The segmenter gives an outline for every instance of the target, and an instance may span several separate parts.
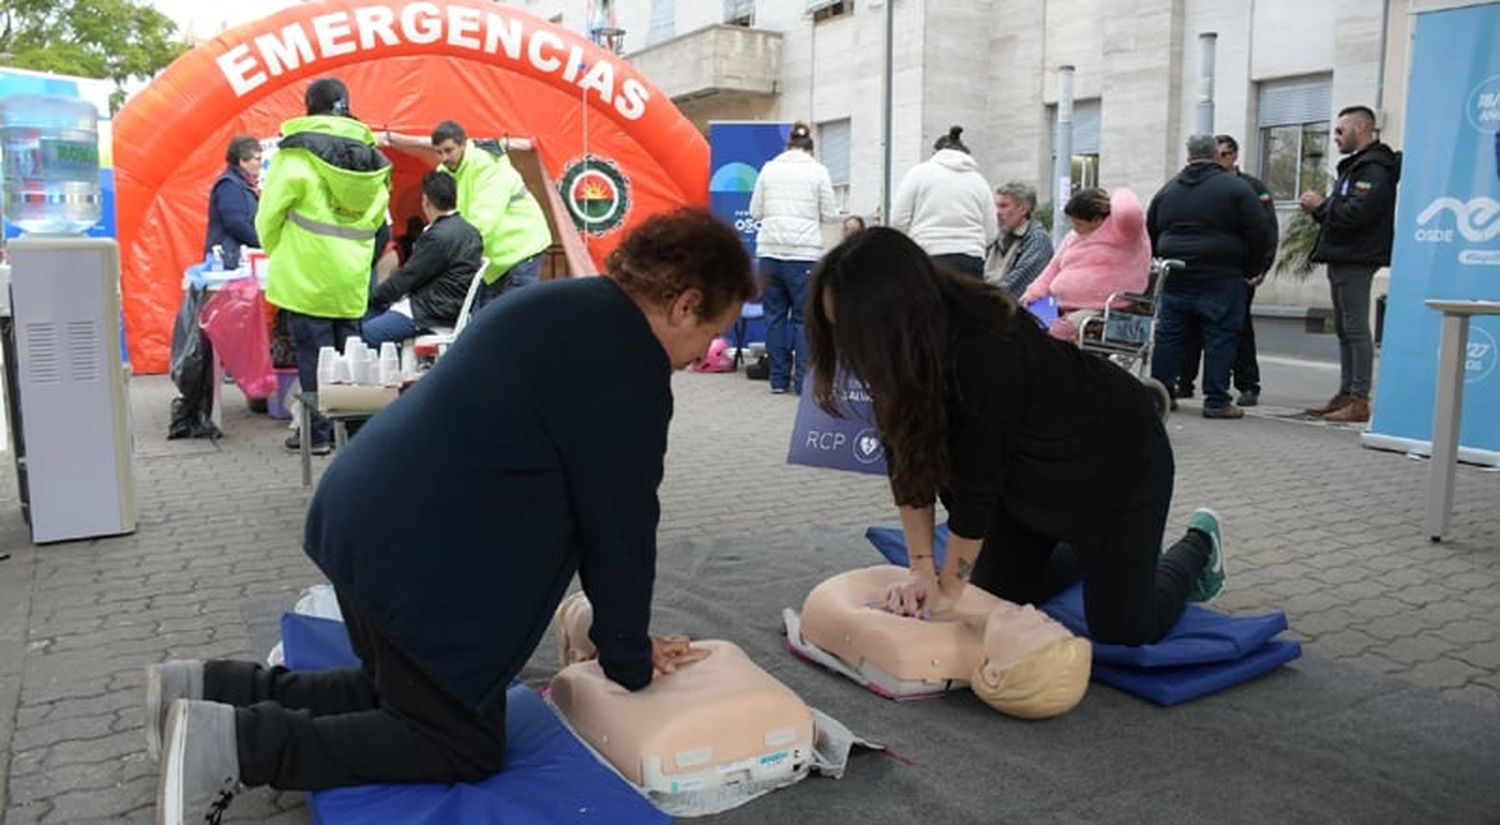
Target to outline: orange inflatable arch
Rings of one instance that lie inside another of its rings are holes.
[[[683,204],[707,203],[708,145],[700,133],[663,94],[624,61],[577,35],[515,8],[477,0],[330,0],[296,7],[230,31],[184,55],[131,101],[113,121],[125,322],[132,364],[137,373],[160,373],[168,368],[171,335],[185,268],[203,259],[208,191],[224,167],[224,152],[233,135],[274,138],[284,120],[304,114],[303,93],[311,79],[335,74],[349,86],[353,113],[373,128],[426,135],[439,120],[455,119],[475,137],[521,136],[534,140],[537,160],[575,226],[554,226],[599,267],[624,232],[650,215]],[[402,189],[424,171],[422,161],[390,151],[395,166],[394,233],[402,234],[404,215],[415,211],[418,194]]]

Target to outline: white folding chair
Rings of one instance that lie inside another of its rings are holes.
[[[419,336],[406,343],[441,345],[451,344],[467,325],[472,315],[472,308],[478,292],[483,283],[483,278],[488,266],[488,259],[482,257],[479,268],[471,281],[454,326],[450,328],[436,327],[431,333]]]

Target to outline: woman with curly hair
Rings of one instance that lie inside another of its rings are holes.
[[[887,607],[906,616],[939,611],[958,597],[967,581],[1011,602],[1039,604],[1081,576],[1090,635],[1097,641],[1135,646],[1158,641],[1173,628],[1188,601],[1212,598],[1224,582],[1219,517],[1207,508],[1193,513],[1187,533],[1162,555],[1161,544],[1172,497],[1174,470],[1171,443],[1146,391],[1134,377],[1109,362],[1048,336],[1041,326],[1000,289],[934,265],[918,246],[899,232],[876,227],[855,235],[828,253],[813,277],[808,309],[815,400],[835,415],[835,376],[842,369],[868,386],[908,547],[912,578],[889,594]],[[940,498],[948,510],[950,538],[942,572],[934,564],[934,501]]]

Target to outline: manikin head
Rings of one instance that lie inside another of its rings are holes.
[[[463,127],[455,121],[445,120],[438,124],[431,136],[432,146],[437,153],[442,164],[451,171],[457,171],[462,162],[467,145],[468,137]]]
[[[1057,716],[1077,706],[1086,691],[1091,671],[1092,648],[1088,640],[1075,636],[1059,623],[1032,607],[1001,602],[987,620],[984,635],[984,661],[971,679],[970,687],[981,700],[1003,713],[1020,718],[1037,719]]]

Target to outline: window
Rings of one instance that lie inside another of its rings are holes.
[[[814,23],[822,22],[829,19],[853,14],[854,6],[853,0],[808,0],[808,12],[812,15]]]
[[[647,37],[648,46],[670,39],[675,35],[675,24],[676,20],[675,5],[675,0],[652,0],[650,20]]]
[[[1099,153],[1101,105],[1099,99],[1075,101],[1073,109],[1072,151],[1070,169],[1072,191],[1060,195],[1065,198],[1078,189],[1099,186]],[[1057,109],[1056,105],[1048,107],[1048,118],[1053,124],[1053,143],[1049,155],[1053,164],[1048,171],[1049,180],[1056,161],[1055,149],[1056,145]]]
[[[755,0],[724,0],[724,20],[726,24],[747,27],[752,27],[754,23]]]
[[[1327,75],[1261,83],[1259,91],[1260,175],[1276,200],[1285,203],[1294,202],[1304,190],[1325,191],[1328,181],[1326,163],[1328,154],[1331,104],[1331,84]]]
[[[820,160],[827,168],[841,209],[847,211],[850,184],[851,120],[846,118],[819,124],[819,134],[817,140],[817,153]]]

